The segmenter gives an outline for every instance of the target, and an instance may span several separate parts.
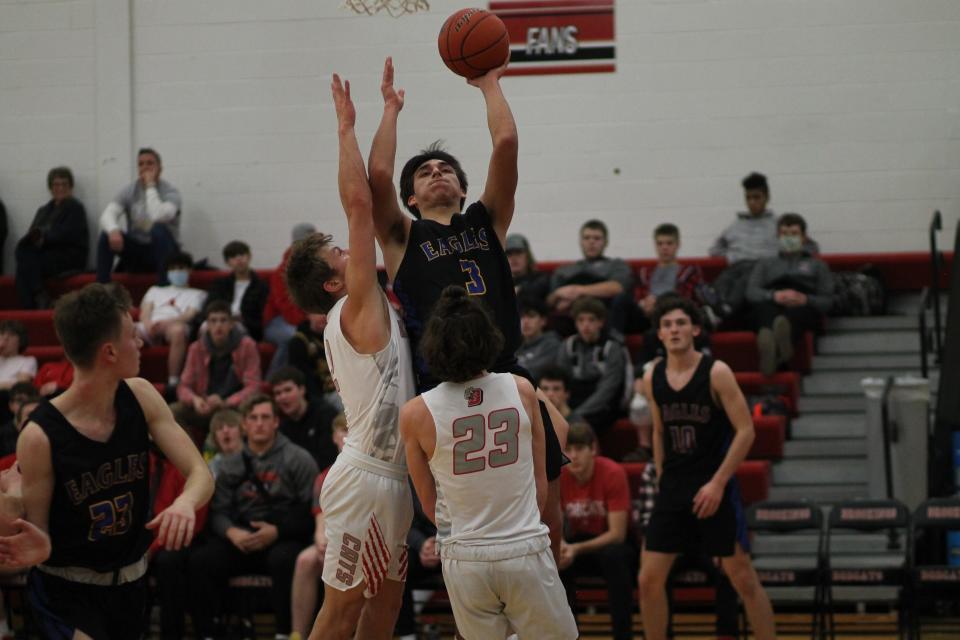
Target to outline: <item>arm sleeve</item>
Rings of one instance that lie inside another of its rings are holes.
[[[151,187],[146,189],[145,194],[146,210],[152,221],[166,223],[172,221],[176,216],[180,209],[181,201],[179,192],[173,186],[166,186],[162,200],[157,187]]]
[[[817,278],[816,293],[808,296],[808,303],[822,313],[828,313],[832,308],[834,297],[834,286],[832,274],[828,266],[822,261],[817,258]]]
[[[724,230],[717,238],[707,252],[712,256],[726,256],[728,246],[728,242],[726,236],[726,230]]]
[[[610,269],[610,279],[620,283],[625,293],[630,294],[633,283],[633,275],[629,266],[624,260],[617,258],[611,260]]]
[[[747,301],[755,304],[773,299],[773,291],[765,287],[766,260],[759,260],[755,265],[752,270],[749,277],[745,294]]]
[[[196,372],[202,366],[202,362],[198,343],[194,342],[188,349],[187,359],[181,373],[180,381],[176,389],[177,400],[184,404],[190,404],[199,391],[195,389],[197,382],[197,377]]]
[[[318,471],[317,466],[310,454],[305,450],[297,448],[296,455],[289,458],[289,481],[292,485],[291,492],[296,494],[296,502],[287,509],[282,519],[276,524],[280,539],[300,539],[310,535],[313,531],[315,522],[311,510],[313,495],[313,487]]]
[[[114,201],[108,204],[104,210],[100,218],[100,225],[101,231],[108,234],[117,230],[122,230],[121,222],[121,218],[124,214],[124,210],[121,205]]]
[[[249,336],[245,336],[238,347],[241,351],[238,363],[242,369],[240,377],[243,385],[241,389],[227,398],[226,403],[231,406],[238,406],[258,391],[261,385],[261,371],[259,351],[255,343]]]
[[[210,504],[209,517],[209,524],[212,531],[222,538],[226,538],[226,531],[235,524],[231,516],[234,491],[239,480],[233,469],[228,468],[233,465],[225,465],[221,463],[220,471],[217,475],[214,494]]]

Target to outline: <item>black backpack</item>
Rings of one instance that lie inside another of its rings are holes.
[[[880,315],[885,312],[887,295],[878,268],[868,265],[858,271],[834,273],[834,303],[830,314],[838,316],[861,316]]]

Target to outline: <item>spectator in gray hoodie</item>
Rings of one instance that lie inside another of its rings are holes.
[[[527,369],[535,380],[539,378],[545,369],[555,362],[561,343],[559,335],[553,331],[545,331],[548,318],[548,307],[542,299],[525,297],[519,300],[521,332],[524,341],[517,351],[517,359],[520,365]]]
[[[607,310],[604,304],[597,299],[588,297],[578,300],[571,309],[578,332],[564,340],[556,363],[569,374],[571,398],[569,403],[573,410],[568,419],[571,423],[580,420],[586,421],[599,434],[606,432],[622,412],[621,405],[624,397],[629,361],[625,347],[618,335],[606,327]]]
[[[223,637],[216,627],[215,617],[220,610],[220,597],[230,576],[247,573],[267,574],[272,577],[271,600],[278,634],[289,635],[291,586],[296,558],[300,551],[311,543],[314,521],[311,512],[312,490],[318,470],[311,454],[278,433],[279,425],[278,411],[271,397],[258,393],[245,405],[243,426],[247,440],[241,452],[227,457],[221,462],[209,516],[209,535],[205,545],[194,550],[189,559],[189,572],[194,625],[199,637]]]
[[[806,222],[798,213],[785,213],[778,219],[778,238],[780,249],[777,255],[759,260],[751,272],[746,292],[746,297],[755,315],[758,328],[758,346],[761,362],[761,371],[768,376],[774,373],[779,365],[789,361],[793,357],[794,345],[805,331],[816,331],[822,324],[824,315],[830,310],[833,302],[833,278],[828,266],[821,260],[813,256],[806,247]]]

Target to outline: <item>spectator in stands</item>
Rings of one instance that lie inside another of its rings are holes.
[[[12,428],[17,437],[29,421],[30,417],[33,412],[39,405],[41,401],[38,396],[33,396],[19,406],[12,422]],[[5,471],[15,465],[17,460],[16,447],[16,438],[13,443],[14,447],[12,452],[0,457],[0,471]],[[0,487],[0,493],[6,493],[1,486]],[[2,597],[0,597],[0,606],[2,606]]]
[[[553,273],[547,302],[556,312],[566,314],[571,312],[574,302],[583,297],[590,297],[601,300],[611,311],[611,327],[623,332],[627,324],[629,309],[634,306],[632,295],[633,278],[629,265],[621,259],[603,256],[608,243],[608,229],[601,220],[589,220],[583,224],[580,230],[580,246],[583,258],[574,263],[559,267]]]
[[[100,219],[100,233],[97,249],[97,281],[103,283],[110,282],[115,256],[119,256],[125,271],[143,273],[156,272],[159,285],[167,284],[166,264],[170,256],[179,251],[178,234],[182,202],[180,193],[172,184],[160,178],[162,167],[160,155],[154,149],[142,148],[137,154],[138,179],[120,191],[106,207]]]
[[[176,252],[168,257],[166,265],[166,274],[169,284],[151,286],[144,295],[140,305],[140,315],[139,326],[142,339],[147,345],[164,344],[169,346],[168,358],[167,385],[174,389],[178,384],[191,332],[191,322],[203,307],[207,295],[205,291],[189,287],[188,283],[193,263],[192,255],[182,252]]]
[[[312,540],[313,520],[311,514],[312,492],[318,469],[310,454],[278,433],[279,421],[275,405],[269,396],[258,394],[249,400],[244,409],[245,444],[240,454],[226,457],[221,465],[210,509],[208,536],[204,544],[192,550],[189,560],[189,578],[194,626],[198,637],[223,637],[215,622],[228,577],[242,573],[263,573],[272,577],[271,601],[278,634],[289,635],[292,578],[297,555]]]
[[[156,542],[160,531],[154,530],[154,542],[148,550],[153,575],[156,581],[155,594],[160,612],[160,636],[162,640],[178,640],[186,637],[184,620],[188,587],[187,570],[190,546],[174,550],[165,549]],[[160,513],[171,505],[184,488],[186,481],[184,476],[156,446],[151,446],[150,466],[152,513]],[[195,512],[195,531],[202,532],[208,515],[208,504]]]
[[[291,639],[308,638],[317,610],[319,588],[327,542],[324,517],[320,504],[320,499],[324,482],[330,467],[323,467],[314,484],[312,510],[315,519],[313,544],[301,551],[297,558],[292,583],[291,606],[292,630]],[[335,418],[332,436],[332,442],[336,452],[342,451],[347,431],[346,420],[342,413]]]
[[[243,446],[242,428],[243,418],[242,414],[235,409],[223,408],[216,411],[210,419],[210,441],[215,452],[207,463],[215,480],[219,472],[220,466],[225,458],[231,455],[240,453]]]
[[[323,334],[326,323],[326,314],[307,314],[306,319],[298,325],[295,334],[288,344],[289,365],[301,371],[305,377],[308,397],[322,397],[331,405],[342,408],[341,401],[335,387],[326,361]]]
[[[320,469],[328,468],[337,457],[338,451],[331,436],[333,419],[337,416],[339,409],[330,405],[321,397],[307,397],[304,374],[296,368],[285,365],[270,375],[269,380],[274,400],[278,408],[280,417],[280,432],[294,443],[310,452]]]
[[[742,182],[747,211],[737,213],[737,219],[724,230],[709,250],[710,255],[726,258],[728,266],[718,277],[714,285],[724,304],[724,315],[730,315],[739,311],[745,302],[745,291],[753,266],[758,259],[776,256],[778,250],[775,215],[768,207],[770,193],[767,178],[762,174],[755,172],[745,177]]]
[[[521,234],[511,234],[507,236],[504,249],[510,266],[518,299],[524,297],[545,301],[550,289],[550,279],[549,274],[536,270],[536,263],[530,248],[528,240]]]
[[[8,397],[9,420],[0,425],[0,458],[15,453],[17,439],[20,431],[17,417],[22,406],[39,401],[39,396],[34,386],[28,382],[18,382],[10,388]]]
[[[561,338],[553,331],[545,331],[549,312],[545,301],[537,298],[524,297],[519,300],[519,306],[521,317],[521,333],[524,341],[516,353],[519,364],[528,370],[534,379],[538,379],[544,368],[554,363],[561,344]]]
[[[566,453],[571,463],[562,468],[560,481],[561,503],[564,513],[565,538],[561,545],[558,567],[571,602],[575,600],[576,578],[583,575],[602,576],[606,584],[614,639],[622,640],[632,639],[633,582],[638,563],[638,551],[627,537],[629,514],[631,503],[627,475],[623,468],[611,459],[597,455],[596,437],[589,425],[581,422],[571,422],[567,438]]]
[[[22,355],[28,346],[27,330],[23,323],[17,320],[1,320],[0,325],[0,390],[8,390],[18,382],[32,382],[37,372],[37,361],[35,357]]]
[[[33,383],[38,390],[41,396],[48,397],[58,395],[67,389],[72,382],[74,374],[74,367],[66,358],[59,360],[45,363],[41,365]]]
[[[401,640],[416,640],[416,622],[412,591],[429,578],[434,578],[433,585],[437,579],[442,582],[439,548],[436,542],[436,528],[424,512],[415,491],[413,491],[414,517],[407,537],[408,553],[408,572],[401,605],[394,633]]]
[[[759,260],[751,273],[746,294],[757,321],[761,371],[766,375],[772,375],[780,364],[786,363],[792,358],[795,344],[805,331],[816,331],[822,326],[823,318],[833,304],[833,279],[827,264],[812,255],[805,247],[807,225],[803,217],[795,213],[786,213],[778,219],[777,228],[780,249],[777,255]]]
[[[178,401],[173,408],[179,422],[189,426],[196,443],[200,443],[206,438],[211,417],[220,408],[237,408],[259,391],[261,380],[261,366],[259,352],[255,342],[236,328],[228,303],[221,300],[208,305],[206,311],[207,331],[190,345],[185,367],[176,391]]]
[[[573,412],[569,404],[570,398],[570,387],[571,383],[570,376],[566,369],[555,364],[543,369],[538,380],[538,387],[542,390],[549,400],[565,419],[569,421],[569,417]]]
[[[588,422],[600,434],[605,433],[617,418],[625,395],[625,376],[630,364],[624,344],[606,326],[607,310],[604,304],[595,298],[588,297],[577,300],[573,307],[572,313],[577,329],[577,333],[565,339],[558,354],[557,364],[570,375],[570,405],[573,409],[570,421],[581,420]]]
[[[52,197],[50,201],[38,209],[26,235],[18,243],[15,251],[16,267],[15,281],[19,304],[22,309],[45,309],[51,307],[51,299],[44,287],[44,279],[82,270],[86,267],[88,253],[89,237],[86,212],[83,205],[73,197],[74,178],[68,167],[55,167],[48,172],[47,185]]]
[[[214,280],[208,290],[207,304],[215,300],[223,300],[229,303],[232,315],[255,342],[263,339],[263,314],[269,292],[268,283],[260,278],[251,268],[251,249],[245,242],[235,240],[228,243],[223,249],[223,259],[231,271],[230,275]]]
[[[268,300],[263,313],[264,339],[276,345],[277,349],[269,368],[268,375],[280,367],[288,364],[288,344],[296,331],[298,325],[306,319],[305,313],[290,298],[284,275],[292,246],[284,252],[280,263],[275,270],[270,280]],[[295,243],[315,232],[315,227],[308,223],[299,223],[292,228],[292,242]]]
[[[667,293],[675,293],[687,298],[700,302],[698,289],[703,283],[703,275],[699,266],[694,264],[682,265],[676,257],[680,246],[680,232],[677,226],[671,223],[664,223],[657,226],[654,231],[654,241],[657,258],[657,264],[653,267],[641,267],[638,276],[638,284],[635,292],[648,327],[658,296]]]

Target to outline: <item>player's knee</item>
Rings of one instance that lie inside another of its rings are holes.
[[[638,584],[641,599],[656,597],[664,592],[666,584],[666,575],[656,571],[648,567],[642,567],[639,575]]]
[[[322,567],[322,559],[314,546],[310,546],[302,551],[297,558],[295,568],[295,572],[299,575],[318,575]]]
[[[180,322],[174,322],[168,328],[166,338],[171,344],[178,343],[182,343],[186,341],[187,333],[187,324]]]

